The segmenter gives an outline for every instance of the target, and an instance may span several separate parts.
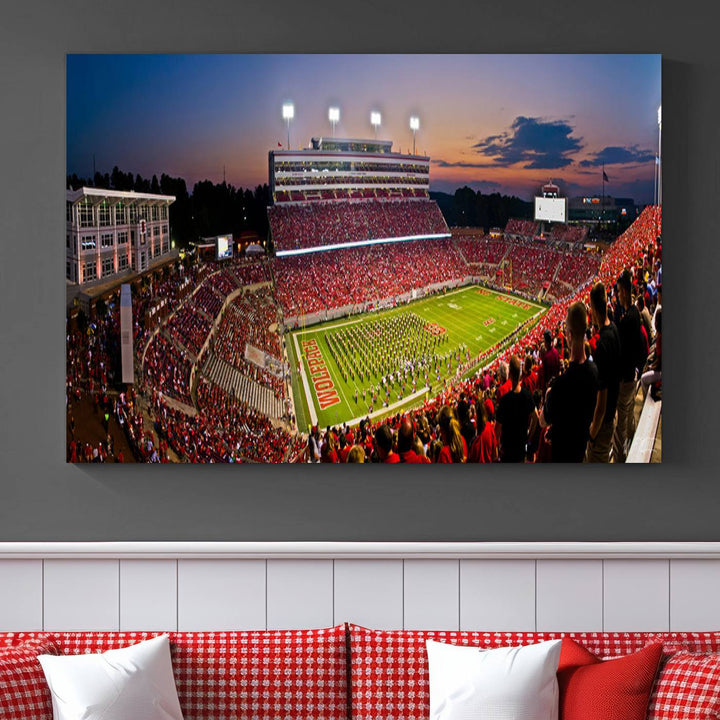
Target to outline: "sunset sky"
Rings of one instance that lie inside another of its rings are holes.
[[[110,173],[113,166],[149,177],[163,173],[186,178],[189,191],[197,180],[222,181],[224,165],[228,182],[243,188],[268,182],[268,151],[287,144],[287,128],[280,109],[286,100],[295,103],[295,116],[290,129],[290,147],[307,146],[312,136],[332,134],[327,111],[331,105],[341,108],[335,137],[372,138],[371,109],[383,113],[378,138],[392,140],[394,150],[412,151],[411,114],[420,117],[416,151],[431,156],[431,189],[452,192],[463,184],[485,193],[497,191],[530,199],[541,185],[552,178],[568,196],[601,193],[603,163],[609,179],[604,192],[617,197],[633,197],[638,203],[652,202],[655,157],[658,149],[657,109],[661,102],[661,55],[240,55],[67,55],[67,171],[88,178],[92,173],[94,153],[96,170]]]

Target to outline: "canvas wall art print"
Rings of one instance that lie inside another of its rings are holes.
[[[66,314],[67,461],[73,463],[432,463],[659,462],[661,456],[662,362],[662,246],[661,59],[659,55],[329,55],[325,54],[111,55],[67,55]]]

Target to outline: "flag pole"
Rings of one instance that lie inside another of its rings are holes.
[[[602,173],[602,178],[603,182],[602,186],[602,190],[601,213],[601,223],[604,216],[604,199],[605,195],[604,193],[605,183],[605,179],[606,175],[605,174],[604,164],[603,162]]]

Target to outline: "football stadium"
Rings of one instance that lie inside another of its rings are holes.
[[[416,117],[411,150],[396,149],[391,140],[362,137],[334,137],[315,136],[295,151],[290,145],[291,106],[282,108],[288,127],[288,143],[257,151],[267,156],[267,196],[261,195],[263,234],[205,236],[181,250],[171,241],[175,194],[166,177],[142,187],[116,169],[105,185],[69,182],[67,193],[67,462],[233,463],[238,462],[659,462],[661,455],[661,324],[662,234],[658,168],[655,202],[633,209],[621,233],[598,240],[597,222],[570,219],[567,196],[551,181],[538,186],[527,214],[491,228],[450,222],[430,190],[431,157],[415,148]]]

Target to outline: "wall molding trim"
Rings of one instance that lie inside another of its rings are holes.
[[[21,559],[338,559],[493,559],[497,560],[530,559],[720,559],[720,542],[305,542],[191,542],[140,541],[136,542],[0,542],[0,560]]]

